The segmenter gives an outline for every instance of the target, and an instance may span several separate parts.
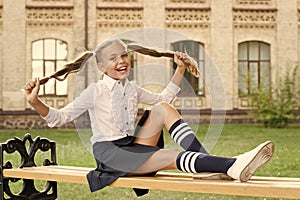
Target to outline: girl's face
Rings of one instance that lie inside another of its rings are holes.
[[[128,54],[124,46],[117,42],[115,42],[110,45],[102,49],[101,54],[101,59],[99,64],[98,62],[98,66],[101,71],[102,71],[107,75],[116,80],[124,80],[128,77],[130,70],[130,59]]]

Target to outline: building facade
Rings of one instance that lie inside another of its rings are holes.
[[[254,88],[275,86],[277,77],[299,64],[300,48],[300,0],[177,0],[156,0],[152,1],[140,0],[0,0],[0,36],[1,40],[0,57],[0,128],[33,128],[46,126],[44,122],[40,120],[25,99],[22,89],[26,82],[33,77],[39,77],[48,76],[55,71],[60,69],[65,63],[70,62],[86,50],[91,50],[100,42],[115,36],[126,42],[140,43],[149,46],[162,49],[185,51],[196,59],[198,63],[201,77],[197,79],[187,73],[183,89],[174,105],[192,118],[196,119],[209,117],[212,112],[227,112],[226,120],[247,119],[246,110],[250,108],[247,96]],[[84,69],[77,75],[70,75],[66,81],[62,82],[52,80],[48,83],[41,87],[41,97],[48,104],[57,108],[62,107],[75,98],[77,92],[101,76],[91,62],[88,68]],[[173,66],[172,61],[164,58],[155,59],[133,53],[132,58],[133,67],[131,78],[143,87],[159,92],[167,83],[173,73]]]

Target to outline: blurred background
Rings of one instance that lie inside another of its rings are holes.
[[[280,76],[292,70],[299,64],[300,48],[300,0],[276,0],[159,0],[152,1],[140,0],[0,0],[0,72],[0,129],[23,129],[42,128],[47,126],[36,114],[27,103],[21,90],[27,81],[33,77],[42,77],[51,75],[54,71],[59,70],[64,64],[73,60],[86,50],[91,50],[100,42],[116,35],[127,43],[134,42],[163,49],[185,51],[195,58],[198,63],[201,77],[195,78],[186,73],[185,77],[188,83],[188,89],[183,89],[174,105],[185,112],[190,119],[203,122],[209,121],[213,109],[211,91],[225,91],[218,103],[222,101],[222,106],[214,108],[221,113],[226,112],[226,122],[248,122],[252,120],[252,116],[248,112],[252,107],[249,95],[258,90],[269,92],[278,86]],[[154,59],[132,53],[132,73],[130,77],[141,85],[155,91],[161,91],[164,85],[172,75],[173,65],[172,60],[162,59]],[[91,82],[101,78],[95,67],[86,67],[76,78],[72,74],[66,81],[62,82],[52,80],[42,87],[40,95],[47,104],[57,108],[63,107],[77,95],[74,93],[75,83],[84,88]],[[159,69],[145,68],[139,71],[137,66],[144,66],[150,62],[155,62],[168,67]],[[160,79],[162,84],[151,84],[145,83],[145,79]],[[294,85],[299,88],[299,79],[295,79]],[[217,69],[218,74],[211,70],[213,65]],[[221,80],[222,85],[216,84],[216,80]],[[291,108],[299,113],[299,107]],[[72,123],[65,127],[75,127]],[[298,70],[295,75],[299,77]],[[142,111],[144,106],[139,106]]]

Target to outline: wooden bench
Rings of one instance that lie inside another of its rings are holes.
[[[117,187],[138,188],[185,192],[205,193],[214,194],[234,195],[243,196],[270,197],[279,198],[300,198],[300,178],[259,177],[257,176],[252,177],[248,182],[241,182],[229,180],[207,180],[193,179],[192,174],[184,173],[158,172],[156,176],[152,177],[135,176],[129,177],[121,177],[109,186]],[[23,168],[12,168],[9,164],[5,166],[2,165],[2,177],[1,182],[2,192],[2,199],[5,199],[3,193],[8,191],[2,188],[6,188],[9,180],[14,181],[21,179],[29,181],[27,189],[21,191],[20,194],[29,198],[27,199],[42,199],[47,197],[47,199],[53,199],[57,198],[57,182],[62,182],[82,184],[87,184],[86,174],[93,168],[66,166],[51,165],[56,161],[52,153],[52,161],[47,160],[44,164],[49,166],[42,166],[38,167],[32,166],[20,166]],[[53,185],[42,192],[36,192],[31,184],[33,180],[44,180],[49,181],[49,185]],[[40,139],[36,139],[31,142],[31,146],[42,146],[43,150],[50,149],[55,152],[53,148],[44,141],[43,144],[36,145],[37,141],[41,141]],[[7,143],[1,145],[2,155],[8,145],[12,145]],[[31,139],[28,135],[24,137],[23,141]],[[37,198],[32,198],[32,191],[36,197]],[[34,153],[29,152],[28,155],[32,155]],[[16,144],[11,139],[11,143]]]
[[[110,185],[116,187],[139,188],[163,190],[183,192],[209,193],[214,194],[236,195],[243,196],[273,197],[278,198],[300,198],[300,178],[285,178],[263,177],[258,177],[256,176],[252,177],[250,181],[243,183],[237,181],[223,180],[205,180],[193,179],[191,174],[183,173],[157,172],[159,173],[154,177],[145,177],[141,176],[129,177],[124,177],[120,178]],[[4,177],[24,178],[27,179],[44,180],[82,184],[87,184],[86,175],[93,168],[89,168],[66,166],[42,166],[40,167],[26,167],[22,169],[18,168],[12,169],[6,169],[3,171]]]

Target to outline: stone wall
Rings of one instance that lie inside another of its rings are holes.
[[[10,113],[6,112],[1,114],[0,111],[0,130],[7,129],[21,129],[25,130],[36,129],[48,129],[47,123],[38,115],[32,111],[27,110],[27,114]],[[187,110],[183,111],[180,111],[184,118],[188,123],[203,124],[210,124],[212,119],[222,119],[226,123],[252,123],[251,117],[247,116],[246,112],[238,112],[240,111],[232,112],[228,112],[225,116],[224,113],[220,113],[216,113],[212,114],[209,110],[198,111],[192,110],[188,111]],[[58,128],[62,129],[70,129],[89,128],[90,124],[88,119],[85,114],[78,118],[75,122],[71,122]],[[137,119],[138,121],[141,116],[144,110],[139,110],[139,113]]]
[[[248,117],[245,112],[249,107],[248,98],[238,96],[238,44],[247,41],[260,41],[270,44],[271,58],[271,84],[276,85],[276,78],[286,70],[299,64],[300,50],[300,0],[194,0],[157,0],[153,1],[143,0],[37,0],[0,0],[0,63],[0,108],[1,128],[26,127],[30,128],[45,127],[42,120],[32,114],[26,114],[32,108],[26,101],[21,90],[26,82],[32,78],[31,58],[32,42],[44,38],[53,38],[61,40],[68,44],[68,55],[67,60],[71,61],[86,50],[92,50],[99,42],[116,35],[120,35],[131,41],[144,41],[148,37],[148,45],[169,49],[171,43],[179,41],[175,36],[168,38],[152,32],[146,32],[141,35],[134,35],[135,30],[156,28],[162,30],[172,31],[176,36],[183,35],[185,39],[189,39],[203,44],[207,55],[211,62],[205,71],[207,79],[206,83],[211,85],[204,96],[200,96],[180,98],[173,104],[181,109],[194,110],[190,118],[205,120],[210,118],[204,115],[198,117],[198,110],[212,110],[212,100],[218,102],[214,106],[225,110],[232,114],[226,116],[226,121],[247,121]],[[73,100],[78,86],[85,87],[88,83],[100,78],[96,68],[90,68],[80,74],[68,77],[68,95],[59,97],[50,95],[42,98],[53,107],[60,108]],[[146,85],[148,80],[156,80],[159,74],[159,78],[164,84],[170,79],[171,73],[170,67],[172,61],[160,59],[154,62],[168,67],[160,69],[159,73],[154,70],[148,70],[137,71],[136,77],[139,84],[156,91],[161,91],[161,85]],[[137,56],[137,60],[140,65],[155,61],[151,58]],[[224,98],[216,99],[211,95],[219,92],[224,87]],[[216,73],[220,75],[221,85],[216,83]],[[131,37],[121,33],[132,32]],[[216,66],[216,71],[211,70],[210,66]],[[144,73],[146,76],[140,79]]]
[[[0,115],[0,129],[21,129],[25,130],[36,129],[45,129],[49,128],[46,122],[39,115],[35,114],[28,114],[20,113],[22,114],[14,113],[6,113]],[[63,128],[71,129],[75,128],[75,126],[73,122],[72,122],[60,127]]]

